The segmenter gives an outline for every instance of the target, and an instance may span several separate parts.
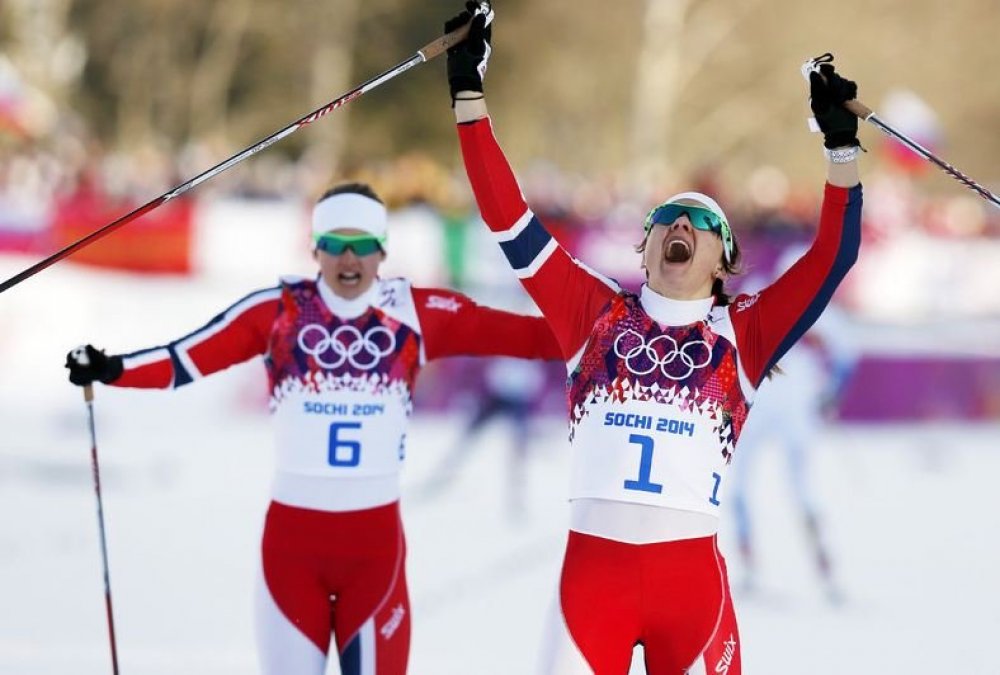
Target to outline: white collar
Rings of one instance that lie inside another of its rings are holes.
[[[706,298],[691,300],[677,300],[665,297],[652,289],[647,284],[643,284],[640,296],[640,303],[648,315],[661,325],[675,326],[688,325],[707,318],[714,304],[714,297],[710,296]]]
[[[339,296],[326,284],[321,275],[316,282],[321,297],[330,311],[339,318],[351,320],[361,316],[369,307],[374,305],[379,291],[380,279],[375,279],[370,288],[361,295],[353,299],[347,299]]]

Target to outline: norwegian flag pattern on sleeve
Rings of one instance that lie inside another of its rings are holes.
[[[143,388],[176,388],[264,353],[267,349],[270,330],[278,309],[279,288],[275,287],[252,292],[213,318],[205,325],[181,338],[164,345],[123,355],[124,370],[122,376],[114,382],[113,386]]]
[[[480,305],[463,294],[444,289],[412,288],[414,303],[424,338],[425,356],[427,360],[450,356],[500,356],[552,360],[562,359],[560,348],[545,318],[517,314]]]
[[[515,272],[550,324],[565,357],[572,365],[591,333],[595,320],[620,289],[617,283],[586,267],[562,248],[528,207],[510,167],[494,135],[489,118],[458,126],[461,146],[467,172],[482,215]]]
[[[861,235],[861,213],[863,194],[861,185],[845,188],[827,184],[816,237],[812,245],[798,261],[773,283],[758,294],[738,296],[729,307],[744,367],[754,387],[758,386],[765,376],[816,321],[829,302],[834,292],[858,258]]]

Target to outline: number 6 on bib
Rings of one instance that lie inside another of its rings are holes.
[[[329,435],[329,450],[328,461],[331,466],[351,467],[358,466],[360,462],[361,445],[358,441],[344,439],[339,436],[342,429],[361,429],[361,422],[335,422],[330,424]]]

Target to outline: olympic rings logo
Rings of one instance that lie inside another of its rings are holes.
[[[705,340],[690,341],[679,346],[676,340],[668,335],[660,335],[647,342],[642,334],[632,330],[626,330],[619,334],[614,343],[615,354],[625,361],[626,368],[634,375],[648,375],[658,368],[666,378],[676,381],[683,380],[690,376],[694,371],[708,366],[712,357],[712,348]],[[666,353],[660,355],[657,345],[662,341],[667,349]],[[631,335],[629,342],[638,342],[630,346],[627,342],[623,353],[622,340]],[[686,370],[681,374],[667,370],[673,364],[678,364],[669,369],[673,371]]]
[[[396,337],[390,330],[382,326],[376,326],[363,333],[352,325],[342,325],[330,332],[323,325],[314,323],[304,326],[300,331],[297,339],[298,345],[302,351],[313,357],[317,364],[326,369],[336,369],[346,362],[360,370],[370,370],[378,365],[381,359],[392,353],[396,346]],[[327,355],[332,352],[332,359],[327,361]]]

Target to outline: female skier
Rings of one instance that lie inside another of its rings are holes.
[[[262,562],[255,610],[259,657],[264,675],[323,675],[332,632],[336,640],[343,675],[401,675],[406,672],[410,635],[410,613],[404,565],[405,545],[399,510],[399,477],[412,392],[421,366],[429,360],[454,355],[500,355],[527,358],[560,359],[559,349],[544,319],[491,310],[453,291],[412,287],[407,280],[378,278],[386,247],[386,209],[368,185],[346,184],[327,192],[313,208],[312,227],[319,278],[283,278],[278,286],[251,293],[197,330],[166,345],[123,355],[108,356],[88,344],[67,355],[70,382],[82,386],[97,381],[121,387],[176,388],[261,354],[267,369],[276,429],[276,471],[262,538]]]
[[[818,231],[810,250],[772,285],[754,296],[727,297],[722,282],[738,269],[739,248],[723,211],[711,197],[691,192],[674,195],[647,214],[638,251],[648,278],[638,295],[626,291],[567,255],[532,213],[493,134],[481,84],[490,52],[491,8],[471,2],[445,28],[473,20],[469,39],[448,51],[448,77],[466,169],[481,212],[520,279],[550,323],[567,362],[570,435],[572,449],[571,520],[556,606],[544,645],[544,673],[626,674],[636,645],[644,645],[646,672],[658,675],[711,672],[735,675],[741,671],[741,650],[724,565],[715,541],[726,473],[758,385],[785,352],[816,319],[858,254],[862,195],[857,170],[857,119],[840,105],[856,96],[856,86],[835,73],[830,63],[811,75],[811,108],[824,134],[829,167]]]

